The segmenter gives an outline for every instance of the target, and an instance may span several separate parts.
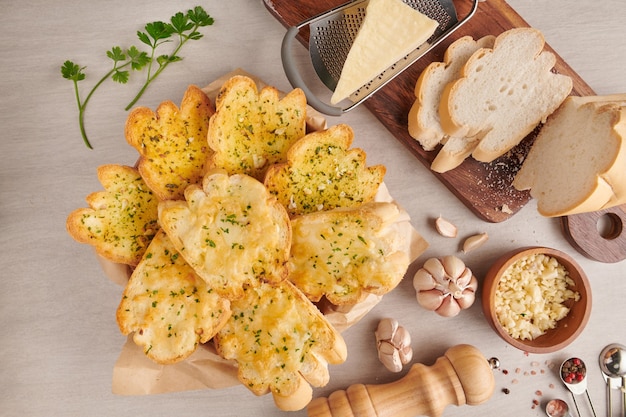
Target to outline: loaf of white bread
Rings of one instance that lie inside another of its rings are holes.
[[[513,182],[513,186],[520,190],[530,189],[530,193],[537,201],[537,207],[540,214],[550,217],[595,211],[626,203],[626,93],[616,95],[581,97],[568,97],[559,109],[550,116],[538,135]]]
[[[432,75],[432,70],[426,71],[416,86],[416,101],[410,115],[410,119],[421,112],[419,107],[437,108],[439,118],[431,118],[429,122],[413,120],[408,121],[412,127],[427,123],[418,130],[413,128],[408,132],[417,140],[428,144],[424,149],[431,149],[436,145],[426,136],[422,139],[423,132],[441,129],[445,135],[441,141],[446,143],[438,154],[433,169],[442,172],[455,168],[469,155],[482,162],[490,162],[503,155],[518,144],[555,110],[571,92],[573,83],[570,77],[551,72],[556,60],[555,54],[544,50],[545,42],[541,32],[532,28],[515,28],[504,32],[497,37],[492,47],[480,47],[463,62],[468,52],[474,47],[469,40],[458,40],[447,55],[445,65],[454,64],[454,68],[438,75]],[[425,99],[426,91],[431,89],[436,91]],[[488,38],[479,40],[480,44],[489,42]]]

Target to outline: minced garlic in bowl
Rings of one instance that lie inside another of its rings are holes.
[[[516,348],[532,353],[547,353],[554,352],[568,345],[577,338],[588,322],[591,310],[591,287],[585,273],[572,257],[559,250],[543,247],[522,247],[501,255],[490,267],[482,283],[481,301],[484,314],[487,321],[500,337]]]
[[[556,327],[557,322],[567,316],[570,310],[564,303],[569,300],[579,301],[580,297],[579,293],[570,289],[574,284],[565,267],[558,262],[556,258],[543,254],[533,254],[519,259],[507,268],[502,275],[498,283],[494,301],[497,319],[503,327],[513,338],[522,340],[533,339]]]

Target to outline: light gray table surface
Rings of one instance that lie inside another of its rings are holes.
[[[0,241],[2,247],[0,297],[0,416],[304,416],[306,412],[284,413],[276,409],[270,396],[256,397],[243,387],[143,396],[119,396],[111,393],[112,369],[125,339],[116,325],[115,314],[122,288],[105,277],[90,247],[72,241],[65,229],[66,216],[74,209],[85,206],[85,195],[101,189],[95,174],[97,166],[109,163],[133,165],[137,154],[124,141],[125,106],[138,86],[137,78],[126,87],[108,82],[93,96],[85,119],[94,150],[85,149],[79,134],[72,84],[60,76],[60,65],[69,58],[87,67],[88,78],[83,84],[83,92],[109,67],[104,52],[112,46],[136,43],[135,32],[149,21],[167,19],[174,13],[197,5],[192,1],[135,1],[2,1],[0,19],[4,39],[0,45],[0,156]],[[385,371],[376,358],[373,331],[380,317],[397,317],[413,336],[414,362],[432,364],[450,345],[471,343],[488,356],[497,356],[508,373],[496,372],[496,391],[487,403],[474,407],[447,407],[444,416],[542,416],[545,401],[558,396],[574,404],[548,363],[558,364],[570,355],[585,359],[589,368],[589,391],[598,416],[606,415],[605,386],[596,363],[600,350],[611,341],[626,344],[626,262],[607,264],[584,258],[564,239],[558,220],[539,217],[532,201],[511,219],[499,224],[486,223],[475,216],[389,133],[364,106],[340,118],[328,118],[329,125],[345,121],[355,129],[355,145],[367,151],[369,164],[387,165],[385,181],[393,197],[409,212],[414,226],[431,245],[419,260],[458,252],[458,240],[443,239],[433,228],[432,220],[440,214],[457,224],[463,236],[488,231],[489,244],[470,255],[460,255],[480,278],[500,253],[520,246],[541,245],[564,250],[578,261],[591,280],[594,304],[587,328],[573,344],[554,354],[528,355],[504,343],[486,323],[479,302],[453,319],[443,319],[418,307],[409,276],[361,321],[343,333],[350,353],[345,365],[331,366],[331,383],[313,393],[321,396],[354,383],[385,383],[403,376]],[[179,103],[187,84],[204,85],[239,66],[284,91],[290,88],[280,63],[280,44],[285,31],[260,0],[208,0],[201,4],[215,19],[215,24],[202,30],[206,37],[183,48],[184,61],[171,65],[150,88],[139,104],[154,108],[164,99]],[[510,0],[510,4],[532,25],[542,30],[549,43],[598,94],[626,93],[626,2],[619,0]],[[592,415],[584,397],[578,397],[582,417]],[[296,50],[296,60],[306,61],[306,50]]]

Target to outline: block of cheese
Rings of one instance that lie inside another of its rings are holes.
[[[336,88],[331,98],[331,103],[335,104],[347,98],[353,93],[428,40],[438,26],[438,22],[428,17],[400,0],[370,0],[361,26],[346,59]]]

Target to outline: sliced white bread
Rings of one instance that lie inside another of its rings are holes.
[[[550,72],[556,61],[554,54],[543,50],[545,43],[542,33],[534,28],[514,28],[497,36],[493,49],[483,48],[474,53],[461,70],[461,78],[448,84],[445,88],[440,102],[439,112],[442,126],[445,132],[451,136],[466,136],[471,140],[480,139],[472,153],[473,158],[483,162],[490,162],[506,153],[515,146],[554,111],[570,93],[572,88],[572,81],[570,77]]]
[[[409,113],[408,120],[408,129],[411,136],[418,141],[424,150],[429,151],[434,150],[437,145],[446,140],[448,136],[441,126],[439,114],[439,105],[444,88],[449,83],[459,78],[461,69],[472,54],[481,48],[492,48],[496,36],[488,35],[476,41],[470,36],[464,36],[455,41],[446,49],[443,62],[433,62],[424,69],[418,78],[415,88],[415,95],[416,99]]]
[[[531,196],[537,200],[537,207],[540,214],[550,217],[561,216],[599,210],[626,203],[626,94],[620,95],[584,97],[569,97],[555,113],[550,116],[538,135],[520,170],[514,179],[513,186],[520,190],[530,189]]]

